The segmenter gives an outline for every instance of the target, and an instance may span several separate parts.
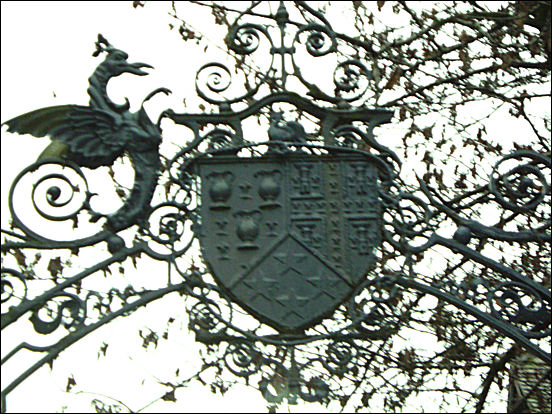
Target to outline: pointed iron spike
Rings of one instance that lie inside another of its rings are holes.
[[[275,19],[278,23],[279,24],[287,22],[289,18],[289,13],[288,13],[283,1],[280,1],[280,3],[277,11],[275,15]]]

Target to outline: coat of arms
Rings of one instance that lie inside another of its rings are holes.
[[[359,154],[343,153],[320,156],[294,152],[285,157],[270,154],[257,158],[243,158],[235,156],[221,155],[201,159],[198,163],[201,197],[199,237],[204,257],[218,282],[234,300],[258,318],[280,331],[289,332],[307,328],[330,314],[347,298],[373,265],[375,260],[374,248],[380,245],[381,237],[381,212],[377,190],[377,168],[371,160]]]

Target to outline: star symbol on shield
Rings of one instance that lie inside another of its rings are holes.
[[[276,291],[277,284],[277,280],[268,275],[261,269],[259,269],[258,273],[255,277],[243,281],[243,284],[253,291],[253,293],[249,300],[253,301],[261,295],[266,301],[271,302],[273,298]]]
[[[278,253],[273,256],[273,257],[279,264],[283,266],[279,272],[279,275],[283,275],[288,273],[293,272],[299,275],[303,275],[304,269],[294,267],[295,265],[303,263],[307,259],[307,255],[303,253],[296,253],[291,250],[292,245],[288,245],[287,251]]]
[[[310,300],[309,296],[297,294],[294,288],[291,288],[289,293],[286,293],[275,298],[276,301],[286,308],[287,312],[284,314],[283,319],[287,319],[293,315],[300,320],[304,320],[305,318],[303,309],[306,303]]]

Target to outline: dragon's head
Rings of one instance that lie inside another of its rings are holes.
[[[106,52],[107,56],[102,64],[103,69],[108,72],[112,76],[117,76],[126,73],[130,73],[141,76],[149,74],[141,69],[144,68],[154,68],[150,65],[145,63],[136,62],[138,63],[128,63],[128,54],[121,50],[115,48],[100,34],[98,34],[98,41],[95,42],[96,49],[92,56],[97,56],[102,52]]]

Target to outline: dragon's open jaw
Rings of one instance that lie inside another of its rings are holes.
[[[148,68],[153,69],[153,66],[149,65],[149,64],[137,62],[138,63],[127,63],[124,72],[130,73],[141,76],[147,75],[149,74],[141,69],[143,68]]]

